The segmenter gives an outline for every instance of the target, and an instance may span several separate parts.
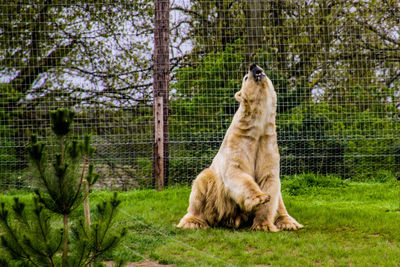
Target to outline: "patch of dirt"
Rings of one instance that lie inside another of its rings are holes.
[[[377,238],[381,236],[380,234],[370,234],[367,236]]]
[[[164,266],[162,267],[169,266],[175,266],[177,265],[169,264],[161,264],[157,262],[151,261],[147,259],[144,260],[140,262],[134,262],[128,263],[123,266],[128,267],[155,267]],[[108,262],[103,262],[107,267],[111,267],[115,266],[115,263],[111,261],[106,261]]]

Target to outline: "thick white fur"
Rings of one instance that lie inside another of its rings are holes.
[[[252,229],[268,231],[289,230],[297,230],[303,226],[288,214],[284,205],[281,195],[279,173],[279,164],[280,158],[277,143],[277,138],[275,122],[277,97],[273,85],[269,78],[262,71],[261,80],[257,81],[254,72],[251,71],[244,77],[241,90],[235,94],[236,100],[240,102],[240,106],[233,118],[221,146],[210,167],[202,171],[194,181],[190,197],[188,212],[179,222],[178,227],[197,229],[218,226],[226,226],[237,227],[250,221]]]

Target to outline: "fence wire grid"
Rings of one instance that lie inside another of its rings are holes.
[[[281,160],[281,176],[308,173],[331,175],[358,180],[383,179],[400,176],[400,2],[396,0],[364,1],[309,0],[215,0],[176,0],[170,1],[169,20],[169,64],[168,173],[167,177],[168,184],[191,182],[202,169],[208,166],[216,153],[238,105],[233,94],[240,89],[242,78],[251,63],[256,63],[263,68],[274,84],[278,97],[277,127]],[[94,160],[102,177],[102,186],[126,189],[152,186],[154,128],[153,123],[154,15],[155,1],[137,0],[104,1],[37,0],[33,1],[0,1],[0,188],[28,188],[30,172],[25,148],[31,134],[36,134],[44,140],[50,139],[49,111],[59,107],[70,107],[78,112],[73,130],[75,134],[91,133],[97,150]]]

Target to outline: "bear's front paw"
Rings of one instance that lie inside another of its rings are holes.
[[[263,193],[257,193],[259,194],[254,194],[254,195],[244,200],[244,207],[245,211],[250,212],[260,205],[265,203],[269,201],[270,200],[270,196]]]
[[[177,226],[178,228],[189,229],[204,229],[209,227],[207,223],[203,220],[199,218],[192,216],[184,216],[180,221],[178,225]]]
[[[295,219],[288,215],[279,216],[275,223],[278,229],[279,228],[281,230],[285,230],[294,231],[304,227],[302,225],[295,220]]]
[[[251,225],[251,230],[257,230],[269,232],[278,232],[279,230],[274,224],[267,221],[262,221],[264,222],[254,222],[252,226]]]

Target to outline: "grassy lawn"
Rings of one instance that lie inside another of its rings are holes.
[[[175,227],[186,211],[190,189],[186,187],[175,187],[159,192],[152,190],[140,190],[121,193],[122,204],[115,227],[127,227],[128,234],[119,248],[103,260],[122,258],[129,262],[139,262],[147,259],[164,264],[175,264],[179,266],[291,266],[400,266],[400,212],[395,211],[399,206],[399,190],[395,182],[377,183],[363,183],[347,182],[343,184],[322,184],[299,190],[293,190],[293,181],[284,181],[283,186],[285,203],[290,214],[306,227],[298,232],[267,233],[251,231],[247,228],[236,230],[228,229],[182,230]],[[92,204],[108,195],[108,192],[95,192],[90,200]],[[2,195],[0,200],[13,198]]]

